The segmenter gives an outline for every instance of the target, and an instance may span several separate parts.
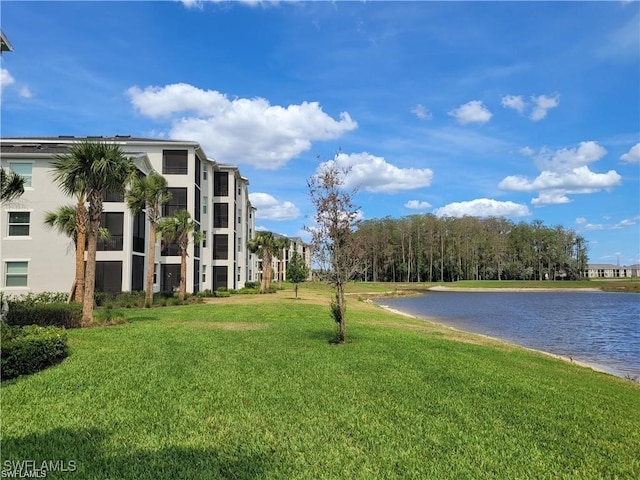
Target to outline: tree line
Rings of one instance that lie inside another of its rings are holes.
[[[362,221],[352,235],[352,254],[357,256],[359,268],[353,278],[366,281],[417,282],[444,282],[464,280],[541,280],[578,279],[583,277],[588,264],[587,241],[573,230],[560,226],[546,226],[540,221],[516,223],[507,219],[495,217],[482,218],[466,216],[460,218],[448,217],[437,217],[431,214],[409,216],[399,219],[387,218]]]

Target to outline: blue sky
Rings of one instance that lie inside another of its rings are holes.
[[[256,226],[291,236],[302,235],[314,216],[305,182],[324,161],[334,160],[351,168],[346,184],[359,189],[356,198],[364,219],[428,213],[439,215],[501,215],[516,221],[542,220],[546,225],[573,228],[588,240],[591,263],[640,263],[640,3],[636,2],[185,2],[1,2],[1,26],[15,50],[2,56],[1,136],[50,135],[128,135],[198,140],[208,155],[222,163],[236,164],[250,181],[251,200],[258,208]]]

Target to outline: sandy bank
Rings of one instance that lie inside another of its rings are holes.
[[[596,288],[588,287],[580,288],[537,288],[533,287],[529,288],[515,288],[511,287],[485,288],[482,287],[478,288],[456,287],[438,286],[434,286],[427,289],[431,291],[450,292],[531,292],[599,292],[603,290]]]

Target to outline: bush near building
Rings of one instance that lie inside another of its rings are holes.
[[[32,325],[23,327],[11,326],[1,323],[0,328],[1,345],[0,356],[0,363],[2,380],[8,380],[23,375],[31,374],[58,363],[68,356],[67,336],[64,329],[51,326],[47,327]]]

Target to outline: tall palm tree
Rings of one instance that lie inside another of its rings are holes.
[[[129,208],[135,215],[144,210],[149,221],[150,226],[149,233],[148,261],[147,266],[145,300],[145,305],[150,307],[153,302],[153,278],[155,259],[155,251],[157,232],[156,227],[162,216],[162,206],[168,202],[172,196],[167,187],[167,180],[163,177],[155,172],[145,177],[135,177],[129,190],[126,195],[126,200]]]
[[[57,210],[45,212],[44,222],[46,226],[52,228],[68,237],[72,240],[76,256],[76,275],[70,292],[69,299],[73,298],[77,303],[82,303],[84,283],[84,256],[86,249],[86,223],[88,219],[86,213],[86,208],[82,203],[82,209],[81,218],[84,218],[84,224],[79,230],[78,225],[78,206],[70,205],[60,206]],[[110,232],[105,228],[101,227],[99,230],[99,237],[103,240],[110,238]]]
[[[284,274],[284,264],[283,259],[284,251],[290,247],[291,241],[286,237],[281,236],[275,238],[275,247],[277,248],[278,266],[278,283],[280,287],[283,280]]]
[[[20,175],[12,171],[6,171],[3,167],[0,170],[0,201],[10,201],[15,199],[23,194],[25,181]]]
[[[280,248],[280,242],[276,238],[272,232],[261,231],[256,234],[255,238],[246,243],[248,248],[252,253],[259,253],[262,263],[263,274],[261,280],[260,293],[267,293],[270,286],[273,273],[272,260],[274,255],[278,255]]]
[[[194,243],[199,243],[202,239],[202,232],[198,231],[198,226],[187,210],[180,210],[175,212],[173,216],[162,218],[157,225],[157,229],[161,234],[164,242],[169,243],[176,242],[180,253],[181,259],[179,294],[179,299],[184,300],[186,293],[186,258],[187,260],[189,241],[192,236]]]
[[[87,214],[89,221],[89,227],[87,231],[87,260],[85,276],[82,323],[89,326],[93,320],[93,314],[97,243],[101,216],[103,209],[102,199],[105,192],[123,193],[135,170],[133,161],[124,155],[119,145],[102,141],[82,140],[72,145],[67,153],[56,157],[53,163],[54,171],[54,178],[64,192],[70,195],[83,196],[88,204]],[[84,225],[79,217],[77,226]]]

